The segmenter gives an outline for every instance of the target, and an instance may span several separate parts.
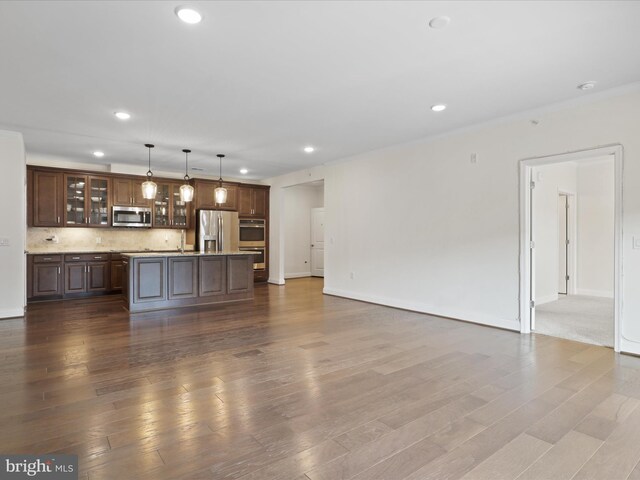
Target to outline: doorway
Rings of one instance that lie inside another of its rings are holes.
[[[311,276],[320,277],[324,277],[324,207],[319,208],[311,208]]]
[[[284,280],[306,277],[324,277],[324,180],[307,183],[299,184],[283,188],[283,235],[284,276]]]
[[[616,145],[594,149],[521,161],[521,269],[520,284],[521,306],[521,332],[526,333],[535,332],[593,344],[611,346],[619,352],[620,342],[619,320],[621,308],[622,222],[622,148]]]

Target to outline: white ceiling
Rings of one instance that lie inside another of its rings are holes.
[[[152,163],[162,170],[179,171],[184,168],[182,148],[192,148],[191,164],[217,176],[217,152],[228,154],[222,175],[237,176],[240,166],[250,169],[249,178],[265,178],[382,147],[438,134],[494,118],[584,96],[639,80],[640,2],[627,1],[509,2],[390,2],[376,1],[190,2],[206,16],[198,26],[183,24],[174,14],[177,1],[89,1],[0,2],[0,127],[24,132],[28,153],[58,155],[71,161],[139,165],[141,175],[146,171],[146,141],[156,144]],[[451,25],[445,30],[428,29],[428,21],[439,14],[451,17]],[[577,84],[596,79],[597,89],[587,92],[576,90]],[[133,116],[127,123],[114,119],[113,111],[128,110]],[[444,113],[432,113],[429,106],[442,101],[450,106]],[[312,156],[301,151],[308,143],[318,148]],[[96,160],[90,153],[102,149],[107,156]]]

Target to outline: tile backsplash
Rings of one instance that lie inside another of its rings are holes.
[[[95,228],[49,228],[29,227],[27,231],[27,251],[31,252],[100,251],[118,250],[116,251],[165,250],[178,249],[180,244],[181,231],[174,229]],[[193,245],[187,245],[185,249],[192,249]],[[57,238],[57,243],[47,239]]]

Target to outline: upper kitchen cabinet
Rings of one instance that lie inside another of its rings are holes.
[[[146,180],[142,179],[134,179],[123,177],[115,177],[113,180],[113,194],[112,198],[114,206],[128,206],[149,207],[149,201],[143,198],[142,191],[142,183]]]
[[[63,174],[58,172],[54,172],[34,170],[32,174],[32,178],[28,185],[31,190],[28,195],[31,221],[29,225],[40,227],[58,227],[63,225]]]
[[[156,196],[153,207],[153,226],[163,228],[189,228],[189,215],[188,204],[180,200],[180,189],[181,183],[173,182],[162,182],[158,184]]]
[[[111,179],[106,177],[71,174],[64,174],[64,204],[65,208],[64,217],[64,226],[105,227],[110,226],[109,194]]]
[[[266,218],[268,213],[268,205],[269,187],[253,186],[240,186],[238,189],[238,208],[239,216],[244,217]]]
[[[219,182],[215,181],[195,180],[195,209],[225,210],[237,211],[238,207],[238,203],[237,199],[238,195],[238,188],[236,184],[223,183],[223,187],[227,189],[227,201],[223,204],[216,204],[215,199],[214,191],[219,186]]]

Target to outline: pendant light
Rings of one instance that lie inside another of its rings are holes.
[[[186,149],[181,150],[185,153],[185,174],[184,178],[185,182],[180,188],[180,198],[182,202],[192,202],[194,195],[194,187],[189,184],[190,179],[188,175],[188,155],[192,150]]]
[[[226,203],[227,197],[227,189],[222,186],[222,182],[221,171],[222,159],[226,156],[223,154],[217,154],[217,156],[220,160],[220,168],[219,187],[215,189],[214,194],[216,204],[222,204]]]
[[[142,193],[144,199],[155,199],[157,190],[157,184],[152,181],[151,160],[151,150],[155,146],[152,144],[144,144],[148,148],[149,156],[149,169],[147,173],[147,180],[142,183]]]

